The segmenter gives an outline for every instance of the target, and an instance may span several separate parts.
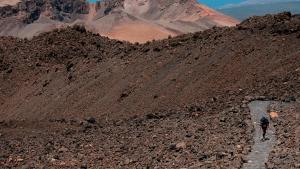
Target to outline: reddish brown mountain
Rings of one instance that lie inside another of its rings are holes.
[[[81,24],[85,25],[89,30],[114,39],[125,40],[133,42],[143,42],[154,39],[161,39],[182,34],[204,30],[216,26],[233,26],[239,22],[234,19],[226,16],[198,3],[194,0],[170,0],[166,1],[158,0],[105,0],[92,5],[83,0],[56,0],[52,1],[46,0],[14,1],[8,1],[4,0],[0,2],[0,35],[11,35],[21,37],[31,37],[37,35],[42,32],[48,31],[60,27],[64,27],[68,25]]]

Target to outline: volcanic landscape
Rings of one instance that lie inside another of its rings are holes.
[[[276,119],[272,119],[277,140],[266,164],[266,168],[298,168],[300,164],[299,152],[300,74],[300,16],[286,12],[275,15],[268,15],[261,17],[252,17],[233,27],[213,27],[201,32],[189,33],[165,39],[149,41],[145,43],[132,43],[120,40],[114,40],[101,36],[96,32],[77,24],[40,33],[30,39],[8,36],[0,36],[0,168],[113,168],[173,169],[224,168],[242,168],[248,161],[247,156],[252,150],[254,143],[254,127],[248,104],[252,101],[271,101],[276,103],[269,107],[269,111],[276,111],[280,116]]]
[[[133,42],[145,42],[154,39],[164,39],[170,36],[175,36],[183,34],[205,30],[214,26],[235,26],[239,21],[200,4],[195,0],[102,0],[95,3],[89,3],[84,0],[12,0],[14,1],[0,0],[0,35],[7,35],[25,38],[31,38],[43,32],[50,31],[56,28],[61,28],[78,24],[83,25],[90,31],[97,33],[110,38]]]

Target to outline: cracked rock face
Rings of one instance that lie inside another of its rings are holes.
[[[31,0],[29,1],[22,1],[13,6],[8,6],[0,7],[0,14],[1,18],[5,18],[13,16],[17,16],[23,18],[24,23],[30,24],[39,19],[42,13],[48,14],[49,18],[53,19],[54,20],[61,20],[59,21],[67,20],[72,18],[72,15],[79,14],[87,14],[89,11],[88,5],[86,2],[78,0]]]

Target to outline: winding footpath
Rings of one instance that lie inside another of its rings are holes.
[[[250,109],[251,117],[254,124],[255,131],[254,135],[254,139],[255,143],[252,147],[252,151],[248,154],[247,159],[248,162],[243,164],[243,169],[265,169],[265,164],[268,160],[269,154],[272,150],[276,142],[275,131],[275,129],[270,119],[270,125],[267,131],[266,137],[270,140],[262,141],[262,131],[260,125],[260,120],[262,116],[269,117],[268,112],[268,108],[271,103],[272,102],[266,101],[253,101],[248,105]]]

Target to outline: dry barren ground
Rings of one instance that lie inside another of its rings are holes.
[[[254,98],[261,100],[294,101],[300,98],[300,17],[283,13],[281,14],[250,18],[234,28],[215,28],[205,31],[169,39],[151,42],[141,45],[107,39],[86,31],[84,28],[78,26],[42,34],[30,40],[7,37],[0,37],[0,118],[1,124],[0,133],[0,165],[6,168],[163,168],[239,168],[245,161],[244,157],[251,149],[253,127],[245,100],[249,100],[250,96],[262,96]],[[291,114],[286,114],[287,120]],[[280,138],[282,132],[278,132]]]

